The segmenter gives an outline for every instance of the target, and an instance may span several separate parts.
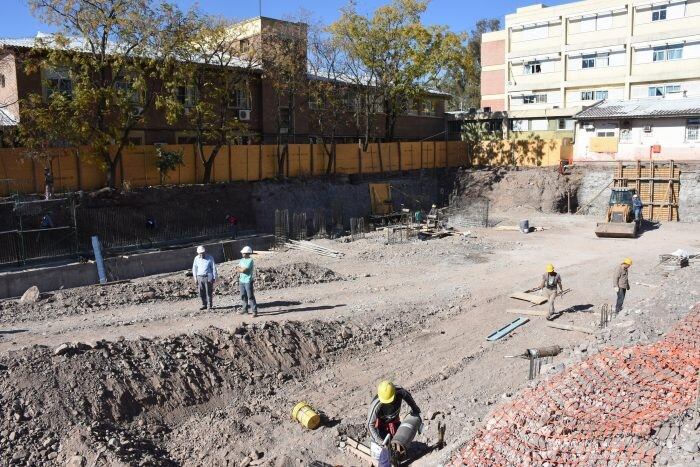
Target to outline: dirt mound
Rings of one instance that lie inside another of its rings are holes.
[[[192,278],[181,273],[152,280],[143,280],[103,286],[97,285],[64,290],[44,295],[41,300],[34,303],[21,303],[17,300],[7,300],[0,303],[0,323],[15,323],[43,319],[50,317],[78,315],[111,308],[162,300],[173,301],[193,298],[197,296],[197,290]],[[306,262],[275,267],[259,268],[256,272],[256,289],[261,290],[276,289],[344,280],[342,276],[327,268]],[[227,271],[233,268],[233,264],[224,263],[221,267],[221,272],[217,286],[217,294],[238,294],[238,273],[227,274]]]
[[[468,206],[473,200],[486,198],[490,201],[490,209],[497,211],[505,211],[519,207],[525,207],[545,212],[567,212],[569,193],[572,205],[570,209],[575,210],[578,189],[580,182],[580,174],[562,175],[553,167],[546,168],[518,169],[494,168],[477,170],[471,169],[461,169],[458,174],[454,189],[450,196],[450,210],[456,212]]]
[[[47,465],[66,453],[58,447],[71,441],[75,429],[80,432],[76,436],[94,449],[101,447],[105,456],[134,465],[144,461],[166,466],[172,462],[162,442],[169,429],[157,421],[165,414],[206,402],[218,396],[233,394],[235,398],[245,394],[250,396],[250,404],[255,405],[256,398],[266,398],[275,393],[285,381],[300,377],[319,366],[353,342],[353,331],[336,323],[308,322],[290,322],[283,324],[269,322],[257,325],[242,325],[230,333],[219,329],[211,329],[205,333],[152,340],[66,344],[54,349],[35,347],[14,352],[0,360],[0,413],[3,419],[0,434],[0,465],[18,464]],[[150,418],[131,423],[134,418],[147,413]]]

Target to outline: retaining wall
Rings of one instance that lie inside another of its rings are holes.
[[[30,287],[35,285],[43,292],[95,284],[99,281],[95,262],[81,264],[77,263],[0,274],[0,298],[5,298],[21,296]],[[192,246],[173,250],[159,251],[109,258],[105,260],[108,281],[126,280],[151,275],[191,269],[195,253]],[[244,246],[249,245],[255,250],[264,250],[270,248],[274,240],[273,236],[265,235],[230,241],[205,244],[207,250],[217,262],[225,261],[224,244],[230,244],[232,250],[236,255]]]

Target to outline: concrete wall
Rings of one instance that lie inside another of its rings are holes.
[[[679,196],[679,216],[681,222],[700,222],[700,171],[696,170],[684,171],[681,172],[681,188]]]
[[[95,263],[91,262],[83,264],[72,264],[0,274],[0,299],[20,296],[30,287],[36,284],[41,292],[97,284],[99,280]],[[153,252],[109,258],[105,262],[108,281],[123,280],[157,274],[190,269],[195,253],[192,247],[174,250]],[[232,251],[237,252],[248,244],[255,250],[269,249],[273,242],[273,236],[258,236],[227,242],[221,242],[205,244],[208,252],[219,262],[224,261],[224,243],[232,243]]]
[[[280,182],[265,182],[254,184],[252,197],[258,232],[274,232],[275,209],[289,210],[289,214],[306,212],[308,221],[312,221],[315,211],[323,211],[329,223],[333,214],[342,214],[345,226],[349,227],[349,219],[353,217],[363,217],[371,214],[369,191],[369,183],[380,182],[389,182],[392,186],[392,199],[395,209],[399,209],[402,204],[411,209],[429,209],[432,203],[442,204],[451,189],[454,178],[452,170],[425,170],[394,178],[378,177],[365,178],[361,181],[344,182],[321,180],[292,180]]]

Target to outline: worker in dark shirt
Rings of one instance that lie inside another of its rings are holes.
[[[411,410],[411,414],[417,416],[421,413],[419,408],[408,391],[400,387],[395,386],[391,381],[383,381],[378,384],[377,394],[373,399],[369,408],[367,426],[372,441],[378,445],[382,445],[388,433],[393,436],[401,423],[400,414],[403,402],[407,403]]]

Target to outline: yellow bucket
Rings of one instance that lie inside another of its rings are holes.
[[[312,430],[316,429],[320,425],[321,419],[320,415],[314,411],[314,409],[306,402],[299,402],[293,409],[291,414],[293,419],[298,422],[304,427]]]

